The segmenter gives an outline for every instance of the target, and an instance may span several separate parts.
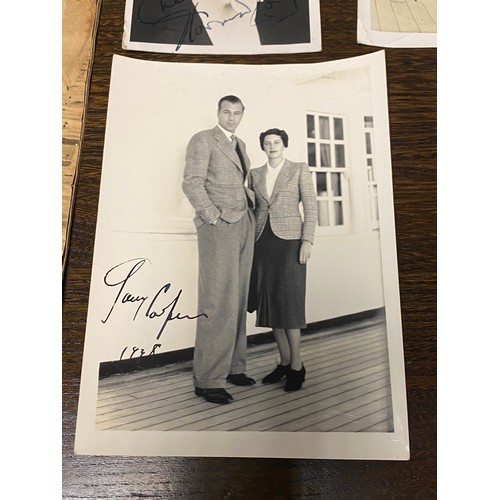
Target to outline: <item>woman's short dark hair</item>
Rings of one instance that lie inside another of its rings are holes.
[[[288,135],[286,131],[276,128],[271,128],[261,133],[259,137],[261,149],[264,150],[264,140],[266,136],[271,135],[275,135],[280,136],[283,142],[285,147],[288,147],[288,139],[289,141]]]

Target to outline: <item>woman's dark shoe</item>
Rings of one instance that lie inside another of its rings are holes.
[[[290,365],[286,365],[278,364],[276,368],[270,373],[263,378],[262,383],[264,384],[275,383],[279,381],[284,377],[287,376],[288,373],[290,369]]]
[[[290,369],[287,375],[287,381],[284,390],[287,392],[295,391],[301,389],[302,385],[305,380],[305,373],[306,373],[304,365],[301,366],[303,367],[299,370]]]

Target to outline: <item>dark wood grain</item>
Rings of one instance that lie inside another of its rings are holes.
[[[436,49],[386,49],[397,240],[409,416],[411,459],[407,462],[367,461],[143,457],[109,457],[75,456],[73,450],[87,305],[90,280],[111,64],[113,53],[164,62],[182,60],[174,55],[125,52],[120,48],[123,22],[124,0],[103,0],[87,112],[68,260],[63,286],[63,497],[111,499],[134,498],[205,498],[209,499],[300,498],[379,499],[403,498],[430,499],[436,497],[436,77],[437,53]],[[317,62],[366,54],[380,49],[356,44],[356,1],[329,0],[321,2],[323,38],[323,52],[310,54],[255,56],[182,56],[184,62],[268,63]]]

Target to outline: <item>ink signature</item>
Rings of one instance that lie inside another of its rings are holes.
[[[250,7],[239,0],[235,1],[247,10],[241,12],[237,12],[234,16],[221,20],[212,20],[208,21],[206,25],[206,29],[208,30],[212,29],[212,25],[216,25],[217,24],[223,26],[232,21],[236,19],[240,19],[247,15],[252,14],[252,18],[254,18],[254,14],[256,11],[256,7],[253,12]],[[198,4],[196,4],[195,9],[196,9]]]
[[[136,21],[140,23],[145,24],[167,31],[179,31],[180,35],[175,50],[178,51],[186,41],[193,43],[196,38],[211,30],[216,25],[224,26],[233,21],[249,16],[249,22],[251,26],[257,26],[256,19],[257,7],[261,2],[264,11],[264,22],[267,22],[278,15],[273,12],[274,4],[280,4],[280,0],[268,0],[257,2],[254,10],[242,0],[235,0],[233,7],[238,3],[241,10],[234,15],[224,19],[211,19],[209,12],[202,10],[198,10],[199,3],[190,3],[193,7],[179,8],[186,0],[141,0],[137,10]],[[279,22],[298,13],[297,0],[292,0],[293,8],[284,16],[274,21]],[[185,22],[179,27],[169,24],[179,20]]]
[[[175,51],[178,51],[187,38],[190,43],[194,42],[196,37],[202,35],[205,29],[202,23],[197,20],[201,19],[201,15],[208,16],[207,12],[198,12],[196,6],[192,9],[186,8],[175,9],[178,5],[182,4],[185,0],[142,0],[139,5],[136,18],[137,22],[149,25],[167,31],[178,31],[178,26],[167,23],[179,20],[184,20],[185,24],[181,25],[180,36]],[[153,10],[153,14],[146,15],[147,9]]]
[[[153,320],[157,318],[161,318],[162,322],[158,333],[155,339],[159,340],[169,322],[176,320],[192,320],[202,316],[207,317],[205,313],[192,316],[187,314],[182,314],[176,311],[182,293],[182,289],[178,291],[173,300],[171,291],[172,283],[167,283],[160,288],[153,296],[136,294],[131,288],[131,280],[140,270],[149,259],[143,258],[134,258],[114,266],[105,273],[104,280],[105,285],[109,287],[117,287],[118,291],[106,316],[101,322],[106,323],[116,309],[123,305],[132,304],[136,307],[131,321],[135,321],[139,314],[143,315],[148,319]]]

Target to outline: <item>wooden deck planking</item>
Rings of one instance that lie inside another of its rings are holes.
[[[177,430],[249,431],[260,430],[285,431],[319,431],[327,427],[344,431],[351,426],[353,433],[372,428],[374,433],[392,431],[389,372],[384,323],[355,324],[355,330],[327,330],[304,336],[302,353],[307,372],[304,388],[294,393],[284,393],[283,383],[262,385],[259,380],[276,364],[276,349],[274,343],[249,347],[248,372],[259,382],[253,387],[230,387],[230,391],[236,399],[232,404],[220,406],[214,405],[194,395],[190,361],[164,367],[111,376],[100,381],[96,419],[96,429],[101,430],[153,430],[158,431]]]
[[[398,27],[397,31],[402,32],[419,32],[420,30],[418,26],[406,1],[391,1],[391,5],[397,21]]]
[[[141,395],[141,402],[146,402],[149,395],[153,398],[155,394],[164,394],[166,382],[164,373],[159,373],[157,368],[157,373],[147,378],[140,372],[140,382],[135,384],[132,380],[129,384],[122,384],[115,391],[113,388],[100,390],[100,395],[98,407],[100,411],[108,411],[112,410],[112,404],[118,404],[123,406],[124,401],[128,401],[133,404],[139,399],[135,396],[131,398],[130,393]],[[368,350],[374,351],[376,347],[383,350],[385,349],[384,341],[379,341],[368,348],[365,344],[351,343],[342,349],[337,348],[332,351],[322,348],[321,353],[322,357],[317,355],[315,359],[315,364],[318,365],[322,358],[336,363],[337,365],[345,360],[350,360],[358,357]],[[168,384],[169,396],[175,396],[177,392],[185,390],[192,391],[192,381],[183,375],[178,374],[176,375],[169,375]],[[261,366],[257,372],[255,363],[253,366],[251,375],[259,379],[268,372],[273,365],[271,361],[267,360],[267,358],[259,357]],[[306,351],[305,355],[311,354],[311,351]],[[123,375],[118,377],[123,380]]]
[[[433,24],[435,28],[434,31],[438,32],[437,31],[437,0],[421,0],[421,2],[432,21]]]
[[[307,423],[301,426],[296,425],[294,430],[305,432],[314,431],[328,432],[335,431],[347,424],[352,423],[354,427],[355,424],[360,419],[368,416],[373,413],[374,409],[379,410],[381,406],[378,402],[388,397],[386,393],[387,386],[382,379],[382,383],[378,380],[380,387],[375,384],[365,387],[357,389],[348,394],[348,398],[341,403],[331,407],[329,412],[325,411],[319,412],[315,414],[316,420],[311,424]],[[370,397],[369,402],[362,403],[359,396],[365,396],[365,400]],[[358,430],[353,427],[344,430],[355,432]],[[388,405],[384,402],[383,409]],[[280,430],[289,430],[286,428]]]
[[[169,414],[167,418],[163,415],[160,422],[150,426],[156,430],[194,430],[211,429],[215,425],[227,425],[229,429],[233,431],[235,424],[242,428],[241,422],[247,427],[256,420],[261,421],[280,418],[285,413],[303,405],[307,397],[312,402],[316,399],[321,399],[321,391],[327,392],[327,397],[331,395],[326,391],[331,390],[331,381],[318,384],[309,383],[307,392],[301,391],[294,395],[284,392],[281,384],[259,385],[246,388],[240,388],[240,397],[227,408],[221,407],[215,412],[210,410],[209,403],[204,405],[207,410],[206,414],[201,415],[197,422],[194,422],[191,415],[183,410]],[[344,373],[338,377],[343,381],[352,379],[353,369],[346,368]],[[238,395],[235,391],[231,390],[231,394]],[[248,412],[249,405],[253,411]],[[306,412],[312,411],[309,407]]]
[[[302,406],[299,411],[294,411],[294,413],[274,420],[277,425],[266,430],[301,431],[314,428],[323,421],[329,419],[340,416],[362,404],[362,397],[371,394],[375,391],[383,391],[387,386],[388,370],[376,371],[372,370],[366,370],[364,377],[342,383],[334,388],[317,393],[301,401]],[[346,414],[349,420],[354,414]]]
[[[371,422],[369,426],[364,428],[361,432],[387,432],[387,421],[386,416],[387,412],[385,412],[381,417],[380,421],[377,423],[372,425]],[[391,415],[391,422],[392,420],[392,413]],[[392,411],[392,406],[391,408],[391,413]]]
[[[100,406],[108,404],[110,399],[122,396],[130,397],[131,393],[140,393],[142,397],[150,391],[163,392],[168,381],[168,388],[169,392],[173,392],[178,389],[181,389],[187,386],[192,387],[192,381],[186,377],[185,373],[175,374],[154,373],[149,376],[143,375],[134,381],[131,376],[128,384],[125,377],[124,383],[119,386],[108,389],[100,389]],[[323,347],[321,351],[306,351],[302,354],[306,357],[314,355],[315,364],[324,362],[327,363],[334,361],[338,363],[351,359],[357,355],[362,355],[365,351],[376,348],[385,349],[384,341],[379,340],[368,348],[365,344],[351,344],[343,349],[337,349],[333,352],[325,350]],[[250,374],[257,379],[261,378],[274,367],[275,360],[270,355],[259,357],[259,365],[253,364]],[[191,364],[189,361],[189,373],[191,373]],[[353,349],[359,349],[354,352]]]
[[[118,419],[121,419],[121,424],[130,423],[138,418],[143,421],[148,415],[161,418],[163,422],[174,420],[175,424],[179,425],[178,417],[184,417],[183,412],[187,414],[187,420],[192,423],[192,418],[186,402],[193,399],[193,391],[191,383],[173,395],[169,392],[168,397],[141,399],[136,400],[133,405],[128,401],[124,404],[107,408],[105,412],[99,409],[98,414],[101,425],[108,421],[118,426]],[[353,364],[351,359],[342,364],[337,365],[337,370],[330,373],[336,377],[341,377],[359,368],[361,363],[379,363],[384,360],[384,356],[373,357],[372,353],[372,359],[368,359],[366,355]],[[255,398],[253,404],[253,412],[257,411],[256,405],[260,402],[264,407],[268,407],[268,392],[276,391],[276,385],[263,386],[259,384],[250,388],[253,392],[249,395]],[[231,389],[232,394],[239,399],[249,399],[248,387]],[[315,371],[309,371],[306,384],[312,388],[318,378],[314,376]],[[289,396],[278,387],[278,396]],[[198,404],[196,398],[192,405]],[[261,390],[255,392],[256,387]],[[331,383],[327,381],[326,387]],[[329,370],[328,364],[325,369]],[[168,412],[165,416],[166,409]]]
[[[200,399],[193,395],[192,385],[190,383],[185,392],[175,397],[165,397],[161,400],[156,402],[156,409],[141,402],[134,411],[130,408],[119,415],[109,413],[109,420],[114,421],[114,425],[134,425],[139,422],[141,426],[148,425],[152,427],[157,424],[158,418],[163,425],[162,431],[185,423],[193,424],[192,407],[199,405]],[[252,414],[256,413],[259,408],[259,404],[265,408],[269,407],[269,397],[268,393],[277,392],[276,397],[281,398],[290,396],[281,389],[281,387],[274,384],[270,385],[258,385],[249,388],[239,387],[231,388],[231,392],[240,403],[244,402],[243,409],[243,416],[247,410],[248,404],[252,404]],[[377,364],[384,360],[385,356],[372,356],[372,359],[354,363],[350,360],[345,361],[345,366],[339,365],[338,369],[332,373],[329,378],[334,375],[337,381],[344,381],[345,377],[349,378],[353,372],[361,375],[361,368],[369,367],[373,364]],[[312,386],[314,382],[314,370],[307,378],[307,383]],[[214,415],[213,405],[208,404],[209,416]],[[328,380],[319,389],[326,388],[332,383]],[[99,420],[103,423],[108,421],[105,416]],[[206,419],[202,415],[203,425],[207,425]],[[154,421],[145,421],[150,416]],[[228,410],[220,410],[226,414]],[[120,417],[120,424],[116,421]],[[191,400],[190,404],[185,402]],[[336,364],[332,360],[332,365]]]
[[[376,2],[375,0],[370,0],[370,26],[372,30],[376,30],[376,31],[380,30],[380,24]]]
[[[371,0],[370,8],[371,24],[371,28],[374,30],[390,32],[417,33],[433,33],[437,32],[437,4],[436,0]]]
[[[355,387],[356,383],[351,380],[329,388],[329,384],[317,385],[302,396],[295,395],[291,399],[289,394],[281,393],[273,398],[272,406],[267,403],[262,409],[251,414],[230,415],[237,420],[222,423],[214,427],[210,426],[211,420],[206,421],[206,430],[230,430],[261,431],[275,431],[282,430],[293,431],[300,430],[305,426],[304,422],[309,423],[319,414],[330,409],[337,404],[337,398],[343,399],[347,397],[359,397],[369,392],[365,385],[361,388]],[[375,374],[371,373],[361,378],[364,384]],[[351,391],[355,391],[354,396],[348,395]]]
[[[192,390],[190,382],[188,385],[189,389],[188,388],[189,392],[189,395],[193,394],[191,392]],[[242,389],[245,390],[245,388],[236,388],[237,392],[239,390],[241,391]],[[234,390],[233,393],[235,392]],[[144,406],[143,407],[144,409]]]
[[[166,370],[161,369],[148,370],[152,372],[149,376],[143,372],[136,372],[127,376],[119,375],[101,381],[98,407],[99,411],[111,411],[113,403],[123,407],[125,401],[134,402],[138,400],[137,396],[131,397],[131,394],[140,394],[142,402],[147,402],[147,397],[165,393],[166,377]],[[322,356],[341,362],[345,358],[350,359],[356,355],[354,349],[361,348],[358,352],[362,355],[363,349],[367,349],[366,344],[368,338],[347,342],[340,342],[333,352],[320,346],[316,348],[321,350]],[[188,388],[192,391],[192,380],[186,377],[184,373],[168,373],[168,389],[170,395],[175,396],[177,391]],[[251,374],[259,381],[270,369],[273,365],[272,354],[270,350],[274,350],[274,346],[267,348],[267,355],[258,357],[258,362],[253,364]],[[315,352],[314,350],[304,350],[304,355],[308,356]],[[191,374],[191,363],[184,363],[183,367],[188,366]],[[319,362],[321,358],[316,356],[315,363]]]
[[[364,409],[364,415],[349,414],[340,415],[334,419],[326,421],[320,426],[316,426],[314,430],[316,431],[329,432],[360,432],[364,430],[367,425],[371,425],[373,421],[383,419],[387,422],[391,417],[391,411],[392,413],[390,396],[386,396],[366,404],[361,407],[357,408],[358,413],[362,409]],[[342,425],[338,425],[340,420],[344,420],[346,422]]]
[[[424,33],[429,32],[437,32],[437,16],[435,11],[437,4],[428,0],[425,2],[422,0],[413,0],[407,2],[408,8],[417,27],[417,31]]]
[[[124,388],[126,393],[130,392],[130,388],[141,389],[141,384],[148,384],[156,379],[164,382],[165,375],[172,377],[180,377],[184,381],[183,373],[191,373],[191,362],[174,364],[163,367],[117,375],[102,379],[99,384],[99,393],[103,395],[110,393],[116,394],[120,387]],[[337,335],[335,345],[332,349],[336,355],[347,352],[352,352],[352,348],[360,345],[366,346],[367,342],[375,338],[380,341],[380,325],[375,325],[352,331],[347,331]],[[273,366],[269,364],[269,360],[265,355],[273,356],[277,353],[275,345],[271,343],[256,346],[251,348],[253,354],[259,356],[252,362],[252,368],[265,367],[264,372]],[[308,346],[307,342],[308,336],[304,336],[303,346],[301,351],[305,356],[319,351],[326,354],[325,344],[320,341],[334,333],[330,330],[313,334],[315,342]],[[271,364],[277,361],[272,359]]]
[[[393,10],[391,0],[374,0],[375,8],[377,12],[378,26],[379,31],[395,32],[399,32],[399,26],[397,21],[396,16]]]

